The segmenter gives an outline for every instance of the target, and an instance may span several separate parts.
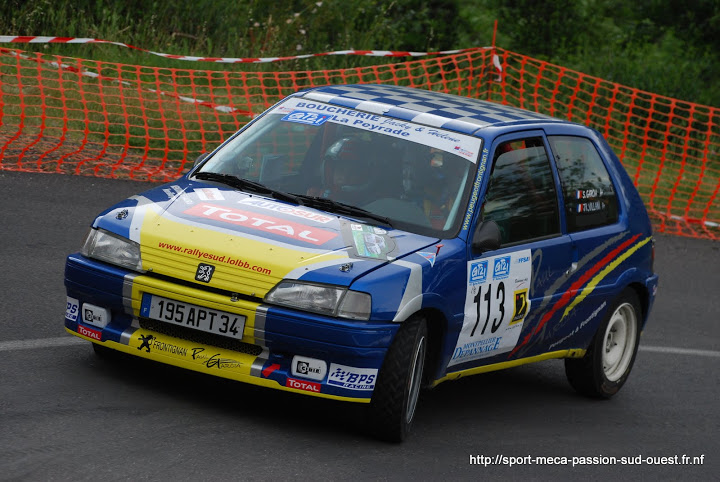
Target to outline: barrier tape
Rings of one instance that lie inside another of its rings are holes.
[[[392,51],[386,50],[343,50],[329,52],[280,57],[246,58],[201,57],[169,54],[148,50],[123,43],[91,38],[58,37],[40,36],[0,36],[0,43],[59,44],[109,44],[131,49],[174,60],[194,61],[220,63],[267,63],[327,56],[352,55],[374,57],[416,57],[442,55],[450,55],[483,49],[479,47],[431,52]]]

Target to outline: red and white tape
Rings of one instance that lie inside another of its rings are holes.
[[[321,53],[297,55],[293,56],[257,58],[230,58],[204,57],[177,55],[162,53],[136,47],[128,44],[98,39],[88,38],[33,36],[0,36],[0,43],[9,43],[56,44],[60,43],[69,44],[88,44],[95,43],[115,45],[140,51],[166,58],[176,60],[197,61],[219,63],[266,63],[326,56],[341,55],[352,55],[378,57],[416,57],[436,55],[448,55],[474,51],[483,49],[478,47],[462,49],[431,52],[392,51],[384,50],[345,50]]]

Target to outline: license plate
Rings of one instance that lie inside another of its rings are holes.
[[[245,316],[182,302],[154,295],[145,294],[141,307],[141,316],[164,322],[238,339],[242,339],[244,326],[246,320]]]

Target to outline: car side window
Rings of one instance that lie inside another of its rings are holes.
[[[559,213],[555,185],[547,153],[541,137],[504,142],[495,149],[493,167],[482,210],[482,220],[494,220],[500,228],[502,245],[518,243],[524,241],[559,234]]]
[[[594,144],[588,138],[568,136],[549,136],[548,139],[554,155],[560,178],[564,199],[568,232],[575,232],[615,223],[618,219],[618,213],[616,193],[608,172]]]

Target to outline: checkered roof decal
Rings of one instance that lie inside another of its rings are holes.
[[[528,121],[560,121],[544,115],[492,102],[424,90],[388,85],[345,85],[343,86],[330,86],[318,88],[304,94],[306,98],[423,124],[470,134],[483,127],[505,123]]]

